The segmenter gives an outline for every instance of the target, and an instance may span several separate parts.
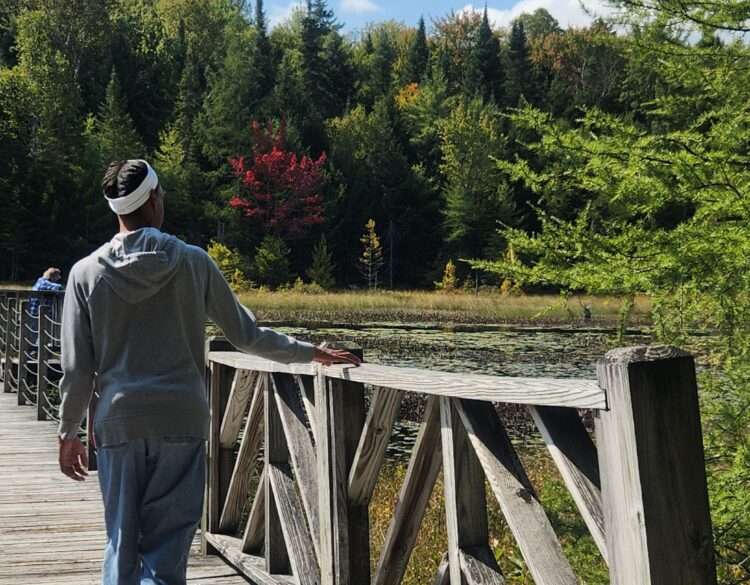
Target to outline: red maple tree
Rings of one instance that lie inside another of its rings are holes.
[[[305,155],[299,157],[285,147],[285,122],[281,122],[277,131],[269,122],[263,130],[258,122],[252,124],[254,144],[250,157],[229,158],[235,175],[241,179],[242,187],[239,194],[230,199],[230,206],[241,209],[246,217],[257,221],[261,226],[264,234],[287,239],[296,239],[304,236],[310,226],[324,222],[321,195],[325,182],[322,169],[326,156],[323,152],[316,161]]]

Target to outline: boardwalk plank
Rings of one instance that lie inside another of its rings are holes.
[[[101,563],[105,541],[102,504],[95,471],[85,483],[74,483],[60,473],[57,463],[57,442],[56,425],[51,422],[36,422],[36,410],[28,406],[18,406],[16,395],[0,393],[0,451],[3,455],[0,471],[0,582],[4,585],[92,585],[101,583]],[[199,555],[199,542],[197,536],[191,552],[187,583],[191,585],[245,585],[248,581],[217,556],[203,557]]]

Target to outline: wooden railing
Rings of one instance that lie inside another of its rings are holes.
[[[402,582],[432,490],[442,468],[448,550],[433,584],[499,584],[505,582],[489,542],[485,479],[498,502],[535,584],[562,585],[579,583],[495,407],[496,403],[526,404],[609,569],[612,585],[708,585],[716,581],[693,357],[672,347],[640,347],[609,351],[598,366],[598,381],[502,377],[450,373],[367,364],[360,367],[280,364],[232,351],[208,351],[208,387],[213,416],[209,446],[209,479],[203,532],[207,551],[219,553],[254,582],[265,584],[336,585],[394,585]],[[426,395],[425,412],[379,559],[371,573],[368,509],[404,391]],[[594,409],[596,443],[582,423],[577,409]],[[367,387],[371,389],[369,408],[365,409]]]
[[[497,403],[521,404],[527,407],[605,562],[613,585],[711,585],[716,579],[693,357],[672,347],[643,347],[612,350],[599,362],[598,381],[457,374],[365,364],[360,367],[279,364],[233,351],[224,341],[209,343],[207,385],[212,414],[208,456],[208,480],[203,531],[205,552],[218,552],[253,581],[261,584],[338,585],[395,585],[402,582],[437,476],[443,470],[447,547],[445,558],[434,578],[433,584],[503,584],[504,580],[489,543],[486,484],[497,500],[535,584],[567,585],[578,581],[495,407]],[[56,418],[59,376],[59,294],[0,290],[0,360],[4,392],[17,392],[19,403],[36,405],[39,419]],[[369,507],[399,408],[405,392],[424,394],[426,408],[380,556],[370,571]],[[595,442],[582,422],[577,409],[593,409],[596,428]],[[56,299],[50,304],[42,302],[36,317],[27,310],[31,293]]]
[[[60,359],[62,306],[64,293],[52,291],[32,291],[28,289],[0,290],[0,373],[4,392],[17,393],[19,405],[30,405],[37,409],[37,420],[59,421],[59,385],[62,374]],[[90,437],[88,421],[93,417],[94,401],[80,434],[88,441],[90,468],[96,470],[96,457]],[[32,313],[31,305],[32,299],[37,299],[37,311]]]

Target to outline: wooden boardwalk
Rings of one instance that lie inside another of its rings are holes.
[[[57,462],[57,440],[55,422],[36,422],[36,410],[27,406],[18,406],[16,394],[0,393],[0,582],[4,585],[84,585],[101,583],[100,571],[105,538],[103,511],[96,474],[92,473],[86,482],[76,483],[60,473]],[[247,581],[221,559],[214,556],[201,556],[198,551],[199,541],[196,537],[188,573],[188,583],[210,585],[246,585]]]

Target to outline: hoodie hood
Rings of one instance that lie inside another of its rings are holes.
[[[166,234],[155,228],[145,228],[130,232],[119,233],[107,244],[99,257],[99,263],[104,267],[103,278],[120,298],[131,304],[142,302],[155,294],[173,278],[180,266],[185,253],[185,245],[176,237]]]

